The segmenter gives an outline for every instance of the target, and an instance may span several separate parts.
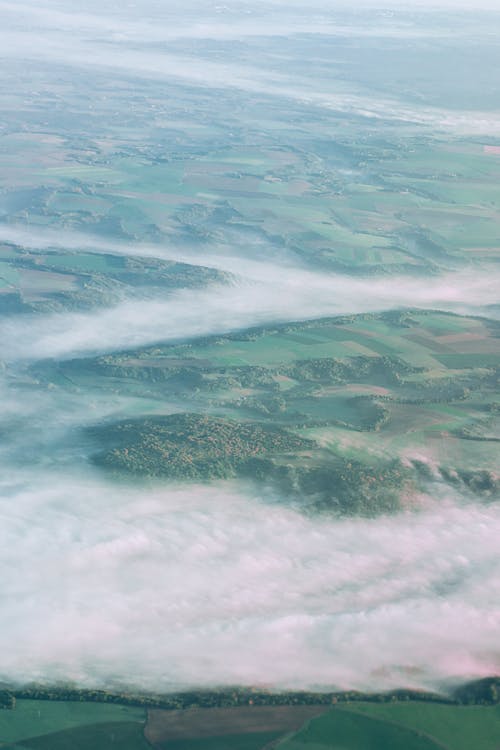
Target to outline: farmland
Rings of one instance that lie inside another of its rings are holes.
[[[316,507],[364,514],[392,510],[412,502],[412,497],[431,483],[451,484],[490,500],[498,496],[498,374],[500,351],[497,324],[485,319],[411,310],[399,314],[363,315],[269,327],[177,345],[157,346],[95,358],[63,361],[58,364],[32,368],[32,375],[47,386],[68,390],[84,387],[116,396],[146,396],[148,412],[129,421],[107,422],[89,429],[89,436],[101,450],[95,455],[99,465],[114,471],[184,480],[240,476],[275,484],[287,497],[309,496]]]
[[[0,510],[1,521],[0,746],[14,750],[279,750],[498,750],[499,718],[500,354],[500,108],[499,11],[411,4],[287,3],[247,0],[227,3],[85,0],[78,10],[67,0],[0,4],[2,71],[0,134]]]
[[[335,708],[325,715],[312,721],[294,736],[276,744],[282,750],[298,750],[336,748],[350,750],[465,750],[472,746],[486,750],[495,750],[500,732],[500,715],[497,707],[484,709],[438,705],[422,703],[410,707],[402,703],[384,706],[356,704],[346,708]]]
[[[170,709],[146,708],[105,703],[18,699],[13,710],[3,710],[0,716],[0,741],[3,747],[23,750],[72,747],[85,749],[90,746],[104,750],[117,744],[129,750],[264,750],[270,746],[286,750],[332,748],[346,750],[437,750],[468,750],[472,744],[479,750],[496,750],[500,727],[500,712],[498,704],[463,706],[444,701],[426,701],[423,697],[409,700],[373,696],[369,702],[363,702],[363,696],[344,702],[342,696],[333,700],[335,707],[321,702],[298,705],[296,695],[287,706],[287,697],[281,695],[282,705],[243,705],[239,707],[226,707]]]

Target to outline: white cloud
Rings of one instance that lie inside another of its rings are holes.
[[[238,259],[219,261],[221,266],[241,273],[240,280],[225,286],[213,285],[203,290],[184,290],[173,292],[167,299],[126,301],[114,307],[88,313],[70,313],[12,317],[0,320],[0,336],[2,340],[2,356],[4,360],[58,357],[136,347],[160,341],[172,341],[235,330],[265,323],[391,309],[397,307],[437,308],[464,313],[480,313],[485,311],[485,305],[498,303],[498,286],[495,275],[485,270],[472,276],[468,271],[452,273],[438,278],[422,279],[399,277],[388,279],[356,279],[336,274],[321,274],[291,267],[286,268]]]
[[[367,36],[422,37],[428,40],[432,37],[457,36],[455,26],[452,32],[435,28],[430,21],[429,28],[409,23],[405,16],[379,16],[374,24],[360,16],[356,27],[340,23],[329,15],[327,6],[319,4],[317,20],[310,22],[311,8],[305,17],[301,7],[293,15],[288,8],[285,14],[281,4],[265,6],[256,13],[236,12],[217,20],[201,13],[201,19],[170,10],[164,15],[161,7],[152,6],[150,23],[128,18],[124,12],[115,17],[96,12],[79,13],[0,2],[6,22],[0,32],[1,54],[7,60],[38,60],[97,71],[111,70],[138,77],[173,80],[214,89],[229,89],[287,99],[358,116],[404,122],[465,134],[487,134],[497,131],[500,121],[500,109],[470,112],[427,106],[417,107],[378,91],[373,95],[350,82],[346,83],[336,77],[312,83],[306,72],[298,74],[296,68],[288,75],[267,65],[262,67],[240,63],[237,56],[227,62],[215,62],[195,53],[188,43],[183,53],[174,53],[167,42],[179,39],[187,42],[191,39],[236,40],[248,37],[289,36],[299,32],[359,37]],[[488,25],[482,34],[491,31]]]
[[[500,669],[499,626],[500,564],[498,558],[500,507],[474,507],[443,501],[420,513],[375,520],[313,520],[279,506],[262,505],[257,498],[221,486],[138,490],[118,488],[85,476],[59,474],[30,477],[10,489],[4,485],[2,569],[14,574],[2,576],[2,680],[73,679],[87,685],[119,683],[156,690],[189,685],[263,684],[281,687],[385,688],[406,685],[437,688],[445,682],[490,674]]]

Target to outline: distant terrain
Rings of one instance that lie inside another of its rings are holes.
[[[433,750],[469,750],[472,744],[485,750],[496,750],[500,727],[500,708],[497,695],[498,679],[472,684],[451,698],[400,691],[392,695],[320,694],[264,694],[258,691],[200,694],[193,693],[163,698],[128,698],[103,694],[90,696],[73,694],[63,701],[64,690],[59,695],[46,692],[43,699],[24,697],[11,699],[11,707],[0,712],[0,733],[11,750],[46,748],[107,748],[117,743],[127,750],[169,750],[265,750],[272,748],[315,750],[335,748],[346,750]]]
[[[136,394],[140,388],[149,400],[151,415],[107,422],[88,429],[97,449],[92,460],[107,470],[139,476],[197,480],[244,477],[277,487],[285,496],[310,508],[372,515],[418,504],[417,493],[434,484],[447,484],[488,501],[498,499],[500,488],[498,457],[500,406],[498,391],[500,367],[500,324],[495,321],[427,311],[412,310],[329,319],[264,328],[177,345],[161,346],[31,368],[30,375],[45,387],[68,389],[90,388],[123,396]],[[189,411],[162,412],[163,402],[188,406]]]
[[[500,484],[500,12],[480,0],[470,10],[453,1],[387,2],[236,0],[212,4],[199,0],[80,1],[0,2],[0,521],[1,528],[0,749],[42,750],[497,750],[500,746],[499,680]]]

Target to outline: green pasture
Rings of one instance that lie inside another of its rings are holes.
[[[60,219],[73,222],[119,219],[126,231],[139,238],[148,238],[152,223],[165,232],[182,226],[182,210],[192,203],[211,206],[220,200],[239,213],[238,223],[241,228],[258,226],[274,238],[295,245],[312,265],[338,263],[345,267],[371,273],[374,268],[397,273],[409,265],[424,268],[429,262],[446,266],[446,253],[436,259],[421,250],[415,253],[397,238],[418,230],[433,238],[460,262],[465,262],[465,250],[490,247],[487,258],[494,257],[500,241],[496,211],[500,201],[500,160],[482,152],[482,145],[431,137],[407,144],[357,140],[354,132],[341,147],[342,159],[352,159],[352,170],[346,162],[342,171],[331,167],[297,143],[285,149],[246,143],[220,148],[219,129],[193,122],[191,128],[214,138],[213,147],[194,155],[181,149],[171,161],[105,151],[106,163],[85,164],[73,161],[63,139],[37,134],[9,135],[1,138],[2,164],[8,172],[6,186],[10,195],[14,186],[22,187],[17,205],[11,194],[9,211],[28,211],[34,224],[51,226]],[[47,216],[35,192],[43,186],[57,188],[46,199]],[[88,186],[89,190],[78,192],[68,187],[68,182]],[[42,155],[48,164],[37,168]],[[264,126],[275,127],[271,120]]]
[[[498,750],[500,739],[500,706],[457,706],[420,702],[405,703],[401,702],[389,704],[362,703],[349,705],[349,710],[372,718],[397,724],[431,736],[448,750]]]
[[[442,746],[417,730],[361,714],[335,708],[323,716],[312,720],[300,731],[277,745],[278,750],[442,750]]]
[[[492,353],[459,353],[460,341],[451,343],[455,350],[450,353],[449,348],[435,337],[451,334],[468,333],[480,333],[480,344],[488,334],[481,321],[438,313],[412,313],[410,327],[393,326],[381,318],[361,318],[344,325],[329,321],[299,324],[291,330],[273,330],[255,333],[251,338],[222,337],[188,345],[166,347],[164,353],[173,358],[186,356],[209,360],[213,366],[228,366],[256,365],[270,367],[299,360],[326,358],[342,359],[363,354],[370,356],[396,356],[416,366],[422,366],[432,371],[421,375],[408,374],[409,379],[440,377],[449,368],[454,369],[488,367],[498,362],[500,351],[495,351],[497,339],[491,338]],[[147,366],[148,355],[143,362]]]
[[[259,337],[254,341],[234,341],[226,340],[220,344],[201,346],[192,345],[195,356],[209,360],[215,365],[226,365],[230,366],[249,365],[271,366],[283,363],[290,363],[298,359],[308,359],[312,357],[328,357],[341,358],[353,356],[353,352],[346,343],[349,339],[342,341],[316,341],[312,340],[309,332],[304,332],[303,336],[293,333],[273,333]]]
[[[272,742],[278,739],[283,733],[261,732],[246,733],[248,734],[229,735],[177,740],[169,740],[158,744],[157,747],[163,750],[262,750]]]
[[[146,717],[144,709],[113,704],[86,702],[17,700],[14,710],[0,710],[0,748],[2,743],[23,743],[30,738],[37,738],[57,732],[65,732],[92,725],[111,723],[134,723],[142,727]],[[42,743],[35,746],[42,747]]]
[[[6,746],[11,750],[110,750],[110,748],[118,748],[122,750],[151,750],[151,746],[145,739],[143,735],[143,726],[137,722],[123,721],[80,726],[70,729],[34,737],[23,740],[22,744],[11,744]]]
[[[326,420],[332,420],[344,422],[356,429],[362,429],[374,419],[375,407],[369,398],[357,400],[346,396],[323,396],[291,399],[288,405],[290,410],[297,411],[315,419]]]
[[[436,354],[435,358],[441,362],[448,368],[454,370],[460,370],[472,368],[488,368],[500,365],[500,351],[494,351],[483,353],[454,353]]]

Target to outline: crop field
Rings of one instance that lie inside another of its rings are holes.
[[[324,706],[248,706],[236,708],[193,709],[179,711],[149,710],[145,736],[155,748],[173,748],[177,750],[200,749],[215,750],[219,748],[226,750],[259,750],[272,741],[284,735],[297,730],[307,721],[322,714],[326,710]]]
[[[496,532],[500,525],[500,302],[496,283],[500,259],[500,51],[497,41],[500,11],[391,3],[311,3],[240,0],[234,3],[172,2],[86,2],[78,13],[68,0],[1,2],[2,69],[0,137],[0,452],[4,567],[2,633],[8,647],[0,664],[0,750],[500,750],[500,683],[494,675],[445,695],[430,692],[490,673],[500,656],[495,638]]]
[[[281,750],[347,750],[444,750],[444,746],[427,736],[423,733],[388,721],[381,721],[364,715],[342,710],[333,709],[329,714],[311,722],[305,728],[295,735],[276,745]]]
[[[142,735],[146,717],[144,709],[125,706],[85,702],[18,700],[14,709],[0,711],[0,747],[17,748],[25,750],[51,750],[62,750],[69,747],[79,749],[94,747],[100,750],[108,747],[114,742],[122,742],[120,746],[128,750],[142,750],[148,746]]]
[[[500,733],[500,709],[498,705],[482,706],[478,705],[464,706],[422,701],[352,702],[331,707],[321,705],[292,705],[195,708],[179,710],[145,709],[119,705],[72,701],[22,700],[17,701],[14,709],[0,711],[0,746],[12,750],[63,750],[67,748],[107,750],[115,746],[129,750],[264,750],[271,747],[287,750],[438,750],[497,750]]]
[[[493,499],[499,491],[497,379],[500,351],[497,325],[491,321],[436,312],[407,311],[395,314],[364,315],[326,319],[251,330],[180,345],[160,345],[94,358],[33,366],[32,373],[38,380],[65,390],[82,387],[135,401],[129,420],[108,420],[92,429],[85,439],[95,443],[95,460],[101,469],[182,480],[249,476],[273,483],[292,499],[297,491],[305,497],[329,495],[321,504],[347,512],[376,513],[396,508],[432,481],[446,482]],[[214,451],[211,465],[203,459],[207,451]],[[249,450],[248,439],[253,434],[254,450]],[[211,443],[207,443],[207,429],[212,431]],[[148,415],[157,415],[153,426]]]
[[[279,363],[316,358],[346,358],[360,353],[354,345],[362,346],[364,354],[375,358],[386,355],[400,357],[415,367],[433,365],[433,376],[437,377],[449,370],[487,368],[497,365],[500,349],[497,339],[491,335],[486,323],[478,319],[432,313],[412,313],[403,327],[387,322],[383,316],[360,316],[352,322],[330,320],[300,324],[256,334],[249,333],[248,340],[237,336],[218,337],[216,341],[169,347],[163,350],[165,358],[188,356],[218,365],[234,366],[244,364],[271,367]],[[147,354],[141,356],[141,365],[147,364]]]
[[[311,143],[307,133],[295,126],[292,147],[253,143],[220,146],[216,141],[217,129],[195,121],[184,126],[176,159],[165,159],[160,149],[149,149],[145,155],[110,150],[106,138],[93,139],[87,134],[87,153],[92,163],[83,163],[82,152],[66,148],[63,139],[46,137],[41,133],[5,134],[0,139],[0,159],[3,169],[0,181],[0,218],[14,225],[28,219],[32,227],[56,225],[130,240],[169,241],[174,237],[199,243],[224,238],[226,231],[257,231],[273,248],[286,247],[309,266],[338,269],[355,274],[423,273],[495,259],[500,242],[498,223],[500,207],[500,160],[478,141],[457,138],[452,142],[433,137],[356,140],[356,134],[340,133],[336,151],[329,152],[324,142]],[[191,154],[189,143],[200,137],[200,126],[207,136],[206,146]]]
[[[425,703],[416,703],[410,707],[402,703],[387,706],[360,704],[350,706],[349,711],[361,713],[372,718],[397,724],[424,733],[449,750],[469,750],[473,747],[479,750],[497,750],[500,733],[500,708],[496,706],[485,707],[473,706],[458,707]]]

